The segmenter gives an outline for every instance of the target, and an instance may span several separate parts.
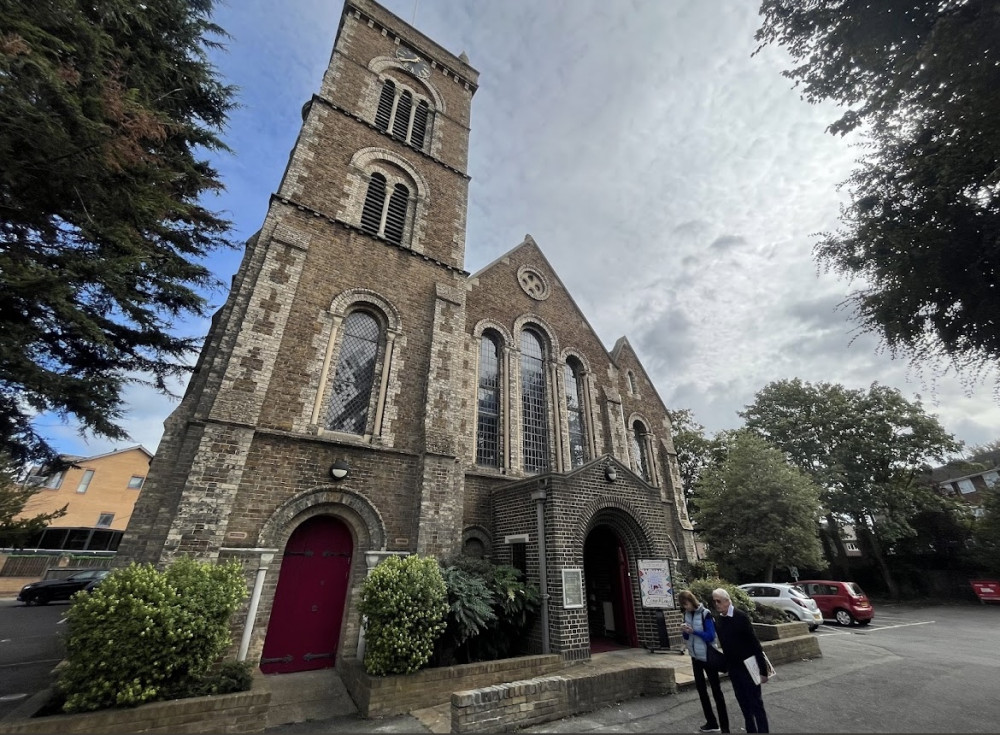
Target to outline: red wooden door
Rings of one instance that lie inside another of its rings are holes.
[[[638,647],[638,639],[632,594],[632,587],[627,553],[620,538],[617,538],[618,577],[616,590],[618,597],[617,606],[621,613],[621,617],[623,621],[627,646]]]
[[[288,673],[334,666],[347,591],[353,543],[349,529],[341,520],[327,516],[318,516],[307,520],[294,531],[285,549],[260,665],[262,673]]]

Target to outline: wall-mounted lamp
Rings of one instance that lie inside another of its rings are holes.
[[[348,476],[349,472],[349,467],[346,461],[341,459],[336,461],[330,468],[330,473],[334,480],[341,480]]]
[[[616,468],[610,461],[605,464],[604,471],[604,475],[607,481],[613,483],[617,478]]]

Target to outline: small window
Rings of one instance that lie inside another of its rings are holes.
[[[86,493],[95,472],[94,470],[86,470],[77,488],[77,493]]]
[[[638,393],[636,386],[635,377],[632,371],[627,371],[627,377],[628,387],[630,394],[635,395]]]
[[[511,561],[510,565],[521,572],[525,579],[527,578],[527,545],[524,543],[512,543],[510,546]]]
[[[977,491],[971,479],[962,479],[957,482],[959,489],[962,494],[967,494],[972,493]]]
[[[128,489],[141,489],[143,486],[145,478],[144,476],[132,476],[128,483]]]
[[[99,528],[106,528],[110,527],[114,518],[114,513],[100,513],[96,526]]]
[[[47,477],[43,486],[45,489],[60,489],[65,473],[63,472],[57,472]]]

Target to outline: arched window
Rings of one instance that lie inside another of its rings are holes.
[[[627,378],[629,393],[635,396],[638,392],[636,386],[635,377],[633,372],[630,369],[627,373]]]
[[[636,473],[644,480],[649,482],[651,478],[649,463],[647,430],[640,420],[636,420],[633,424],[631,438],[634,458],[636,465]]]
[[[501,374],[500,367],[500,350],[497,338],[492,333],[484,333],[480,343],[478,391],[476,463],[480,465],[495,467],[500,467],[500,402],[501,398],[500,385]]]
[[[564,377],[565,381],[566,401],[569,434],[571,467],[576,468],[585,463],[589,457],[583,401],[584,391],[582,380],[583,372],[578,361],[571,359],[566,362]]]
[[[409,207],[409,189],[399,182],[393,186],[392,194],[386,200],[386,178],[380,173],[376,172],[371,175],[361,215],[361,229],[369,235],[383,237],[388,241],[402,246]]]
[[[389,134],[393,137],[419,149],[423,150],[430,121],[430,104],[406,89],[400,90],[392,80],[386,79],[383,84],[375,114],[375,125],[377,129]]]
[[[542,343],[540,337],[530,330],[524,330],[521,335],[521,377],[523,466],[526,472],[540,472],[548,469],[549,462],[547,418],[547,394]]]
[[[333,382],[326,426],[329,430],[361,435],[366,433],[377,359],[383,339],[383,330],[378,320],[368,312],[354,311],[345,318],[343,328],[344,332]]]

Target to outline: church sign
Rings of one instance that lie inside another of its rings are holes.
[[[675,605],[671,579],[670,564],[669,560],[637,560],[642,604],[646,608],[673,609]]]

